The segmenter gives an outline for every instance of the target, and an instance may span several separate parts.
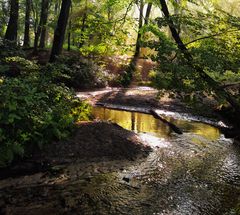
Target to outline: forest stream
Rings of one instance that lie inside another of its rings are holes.
[[[85,0],[0,0],[0,215],[240,215],[240,0],[175,0],[171,1],[163,0],[156,1],[150,0]]]
[[[168,119],[183,130],[183,135],[179,135],[171,132],[170,128],[165,125],[159,120],[150,115],[134,112],[121,111],[102,108],[94,108],[95,116],[101,119],[114,121],[125,128],[136,132],[154,148],[153,152],[144,160],[120,172],[114,173],[110,181],[104,185],[106,190],[113,191],[109,197],[113,203],[112,207],[124,214],[126,213],[135,214],[237,214],[240,212],[234,209],[239,201],[240,195],[240,148],[232,144],[231,139],[225,139],[218,129],[210,125],[203,123],[184,120],[168,117]],[[128,185],[129,189],[124,188],[121,179],[126,181],[125,186]]]
[[[170,128],[149,114],[134,112],[114,110],[96,106],[93,110],[94,117],[101,120],[109,120],[116,123],[126,129],[136,132],[153,149],[147,157],[131,161],[124,161],[88,162],[65,166],[61,175],[57,173],[43,182],[37,182],[45,175],[25,176],[14,180],[15,184],[9,187],[11,179],[1,181],[2,195],[8,196],[8,201],[1,204],[9,204],[6,210],[6,214],[85,214],[89,215],[102,214],[120,214],[173,215],[239,214],[240,190],[240,148],[232,143],[231,139],[226,139],[217,128],[205,123],[192,121],[186,118],[182,119],[167,115],[167,120],[175,124],[183,131],[182,135],[172,132]],[[22,184],[26,177],[32,177],[31,182]],[[10,201],[15,207],[10,206]]]

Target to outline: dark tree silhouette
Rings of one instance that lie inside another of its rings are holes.
[[[19,8],[19,0],[11,0],[10,3],[10,16],[7,28],[4,39],[17,42],[17,36],[18,26]]]
[[[26,0],[25,18],[25,23],[24,38],[24,42],[23,46],[25,47],[29,47],[30,45],[30,37],[29,33],[30,31],[30,10],[31,12],[30,8],[31,6],[30,7],[31,3],[30,0]]]
[[[54,33],[54,37],[52,49],[49,61],[51,62],[55,61],[56,57],[57,56],[61,54],[64,40],[66,28],[68,21],[69,13],[71,5],[71,0],[62,0],[62,2],[60,14],[58,20],[57,26]]]
[[[46,36],[47,26],[46,28],[48,17],[49,1],[50,0],[45,0],[44,3],[43,7],[42,22],[41,31],[40,42],[39,46],[40,48],[44,48],[45,46]]]
[[[34,46],[34,52],[36,52],[38,47],[39,39],[42,33],[43,34],[46,34],[46,26],[48,14],[48,0],[42,0],[41,8],[41,12],[40,19],[36,34],[35,33]],[[44,35],[42,39],[45,40],[45,36],[46,35]],[[41,46],[42,45],[44,45],[45,41],[44,41],[44,44],[43,41],[42,42]]]

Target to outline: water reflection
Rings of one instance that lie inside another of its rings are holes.
[[[124,206],[120,211],[131,208],[132,214],[194,214],[198,215],[223,214],[238,214],[239,207],[240,185],[240,156],[239,148],[234,148],[230,140],[225,140],[218,129],[210,125],[198,122],[193,122],[189,120],[175,119],[174,116],[165,116],[166,119],[176,125],[184,132],[183,135],[178,135],[172,132],[167,125],[147,114],[127,112],[96,107],[93,112],[97,119],[110,120],[117,123],[124,128],[140,133],[141,138],[157,147],[145,160],[118,172],[120,181],[125,178],[128,179],[126,183],[137,191],[133,196],[132,191],[125,194],[128,198]]]
[[[106,120],[112,120],[127,129],[139,132],[141,137],[146,141],[151,142],[153,146],[158,146],[149,156],[141,160],[131,161],[116,160],[112,161],[103,160],[94,162],[84,162],[68,164],[55,179],[52,174],[45,174],[40,179],[47,182],[46,186],[41,183],[29,185],[29,178],[23,177],[27,181],[26,187],[8,187],[16,191],[8,197],[6,203],[16,205],[9,214],[29,214],[29,209],[32,214],[60,214],[79,214],[85,214],[114,215],[118,214],[155,215],[159,214],[164,215],[210,215],[221,214],[226,215],[240,214],[240,147],[233,145],[231,141],[222,137],[217,129],[206,124],[168,118],[172,122],[184,130],[184,135],[173,134],[165,124],[149,115],[145,114],[99,108],[94,108],[95,117]],[[25,208],[26,202],[33,202]]]
[[[169,127],[165,124],[159,120],[154,118],[152,115],[135,112],[122,111],[109,109],[100,107],[93,108],[93,113],[95,117],[104,120],[109,120],[115,122],[124,128],[139,133],[150,133],[161,138],[167,138],[172,137],[173,133]],[[191,122],[183,120],[173,118],[168,116],[169,117],[165,117],[167,120],[175,124],[185,132],[192,133],[203,137],[207,139],[212,141],[217,140],[220,136],[220,130],[210,125],[198,122]]]

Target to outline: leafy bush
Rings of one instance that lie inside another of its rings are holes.
[[[17,56],[24,57],[25,55],[22,49],[21,49],[14,43],[10,41],[6,40],[1,40],[0,38],[0,62],[1,64],[1,59],[5,59],[3,58],[8,57]]]
[[[0,75],[14,77],[22,75],[28,75],[33,72],[35,72],[39,70],[39,66],[36,63],[26,59],[18,56],[13,56],[15,57],[6,57],[2,59],[2,64],[0,67]]]
[[[31,67],[28,67],[29,63],[27,60],[24,67],[25,73],[17,77],[5,77],[1,79],[0,86],[0,166],[4,166],[11,162],[14,158],[16,156],[30,155],[34,150],[42,148],[46,144],[56,139],[66,138],[70,133],[74,125],[77,120],[86,120],[90,115],[90,109],[88,105],[76,98],[74,92],[65,86],[56,84],[51,82],[51,79],[44,74],[39,72],[37,65],[32,64]],[[23,59],[20,60],[24,65]]]
[[[83,58],[75,57],[64,57],[66,58],[61,57],[54,63],[46,65],[43,69],[43,73],[50,77],[53,81],[57,82],[61,82],[70,87],[77,89],[89,88],[94,87],[105,87],[112,78],[106,70],[101,65]]]

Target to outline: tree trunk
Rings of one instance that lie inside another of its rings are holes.
[[[143,0],[140,0],[139,9],[139,15],[138,32],[136,44],[135,51],[132,59],[130,63],[129,64],[128,68],[126,69],[126,73],[124,74],[122,83],[125,87],[129,86],[131,82],[133,77],[133,73],[135,72],[137,64],[137,61],[140,55],[141,45],[141,39],[142,37],[141,32],[140,32],[143,26],[143,13],[144,5]],[[149,16],[150,16],[151,8],[152,6],[149,4],[146,13],[146,17],[148,17],[146,20],[145,18],[145,24],[146,22],[148,23]],[[150,8],[149,6],[150,5]]]
[[[39,39],[42,33],[44,25],[46,25],[48,12],[48,0],[42,0],[41,9],[40,20],[37,28],[37,32],[35,33],[34,46],[34,52],[36,52],[38,47]],[[46,30],[45,28],[45,30],[44,35],[42,39],[44,39],[45,40]],[[43,42],[45,43],[45,41]]]
[[[69,23],[68,37],[68,51],[72,50],[71,49],[71,20]]]
[[[88,16],[87,15],[87,11],[86,10],[88,9],[85,8],[85,11],[82,18],[81,32],[80,35],[80,42],[78,44],[78,48],[80,48],[84,45],[84,41],[85,42],[83,38],[85,29],[86,29],[86,24]]]
[[[3,37],[4,37],[5,31],[5,25],[6,27],[8,23],[9,11],[9,4],[8,6],[7,2],[3,1],[1,3],[1,7],[2,13],[1,20],[2,26],[0,28],[0,36]]]
[[[168,24],[173,38],[177,44],[179,49],[184,55],[188,62],[189,66],[196,70],[203,80],[205,80],[212,88],[219,97],[225,98],[228,103],[233,107],[238,115],[239,117],[240,113],[240,106],[238,103],[231,94],[230,94],[225,90],[221,88],[220,84],[208,75],[204,70],[204,69],[196,65],[194,65],[193,58],[184,44],[181,39],[179,34],[176,29],[169,13],[169,11],[165,0],[160,0],[161,8],[162,11],[164,15],[168,21]]]
[[[55,4],[54,11],[55,15],[58,15],[60,10],[60,4],[59,0],[57,0]]]
[[[72,23],[70,18],[68,26],[68,51],[72,50],[71,49],[71,33]],[[72,4],[70,8],[70,13],[72,13]]]
[[[46,34],[46,28],[48,16],[49,2],[49,0],[45,0],[43,1],[42,16],[41,14],[42,18],[42,22],[41,31],[40,42],[39,47],[41,48],[45,48]]]
[[[33,27],[35,35],[36,35],[37,30],[39,21],[39,16],[37,8],[34,4],[33,0],[30,0],[31,4],[31,8],[33,20]]]
[[[17,42],[17,36],[18,24],[19,8],[19,0],[11,0],[10,3],[10,16],[7,28],[4,39]]]
[[[140,0],[140,8],[139,19],[138,32],[136,46],[135,50],[134,57],[135,58],[139,57],[140,53],[141,43],[140,45],[141,41],[141,33],[140,31],[143,25],[143,6],[144,8],[143,0]]]
[[[23,46],[25,47],[29,47],[30,45],[30,34],[29,36],[30,30],[30,10],[31,12],[30,8],[31,10],[30,4],[31,4],[30,0],[26,0],[26,4],[25,19],[25,23],[24,38],[24,42]]]
[[[62,2],[60,14],[58,20],[57,26],[54,33],[54,37],[52,49],[49,62],[50,61],[51,62],[55,61],[56,57],[57,56],[61,54],[64,40],[66,28],[68,21],[69,13],[71,4],[71,0],[62,0]]]
[[[152,7],[152,3],[148,3],[147,9],[146,12],[145,21],[145,25],[148,25],[149,24],[149,20]]]

